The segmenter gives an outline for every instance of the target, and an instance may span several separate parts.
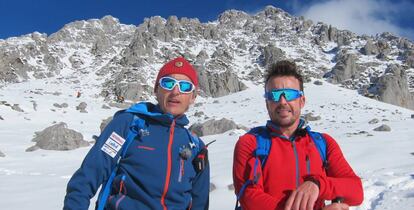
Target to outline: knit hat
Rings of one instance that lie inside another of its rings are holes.
[[[197,73],[193,66],[185,59],[182,57],[178,57],[174,59],[165,64],[160,70],[157,76],[155,83],[154,90],[157,88],[160,78],[171,74],[181,74],[185,75],[190,78],[192,82],[196,87],[198,86],[198,82]]]

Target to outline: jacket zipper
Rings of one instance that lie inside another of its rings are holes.
[[[299,186],[300,177],[299,174],[299,161],[296,147],[294,139],[291,139],[291,143],[293,148],[295,158],[296,168],[296,190]]]
[[[115,208],[117,210],[119,207],[120,202],[125,198],[126,190],[126,188],[124,193],[122,193],[122,191],[123,187],[124,189],[125,175],[123,175],[121,179],[119,192],[118,193],[123,195],[118,199],[116,203]]]
[[[310,162],[309,155],[306,155],[306,161],[307,171],[307,175],[311,174],[310,173]]]
[[[167,165],[166,176],[163,194],[162,193],[161,200],[161,204],[164,210],[167,210],[167,208],[165,203],[165,199],[169,186],[171,171],[171,164],[172,154],[171,149],[173,141],[175,124],[175,120],[174,118],[170,127],[169,141],[168,146],[167,153]]]

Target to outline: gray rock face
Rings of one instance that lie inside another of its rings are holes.
[[[314,81],[314,84],[317,85],[322,85],[324,83],[322,81],[318,80]]]
[[[44,129],[44,130],[39,132],[35,132],[35,137],[31,140],[37,143],[26,150],[27,152],[32,151],[39,149],[52,150],[72,150],[81,147],[89,146],[89,142],[83,140],[83,136],[82,134],[71,129],[68,129],[66,123],[62,122],[61,123],[54,125]]]
[[[270,44],[261,49],[262,53],[261,57],[262,59],[263,66],[268,66],[281,60],[285,59],[286,55],[285,54],[281,49],[276,47],[272,44]]]
[[[410,109],[414,109],[414,99],[412,95],[408,90],[408,86],[407,77],[405,72],[400,66],[391,64],[387,68],[384,75],[378,78],[374,83],[375,85],[369,89],[369,92],[373,94],[378,96],[379,100],[392,104],[405,107]]]
[[[223,133],[229,130],[236,129],[238,128],[237,124],[234,122],[225,118],[221,118],[223,119],[217,120],[211,119],[201,124],[199,123],[193,124],[189,129],[190,131],[194,133],[198,136],[201,136],[210,135]]]
[[[224,72],[220,73],[215,73],[208,71],[207,72],[203,66],[195,66],[198,71],[199,86],[203,94],[207,96],[218,97],[223,96],[246,89],[246,86],[241,82],[239,80],[236,74],[232,72],[229,66],[222,62],[218,61],[216,62],[210,62],[207,67],[211,69],[228,69]]]
[[[113,118],[112,116],[110,117],[109,117],[103,120],[102,121],[100,125],[100,128],[101,134],[105,128]]]
[[[315,40],[319,43],[322,42],[326,42],[331,41],[335,42],[340,46],[346,45],[350,44],[351,39],[355,37],[355,36],[356,35],[349,31],[345,30],[339,30],[334,27],[333,28],[330,24],[329,26],[325,24],[320,24],[320,25],[314,28],[313,31],[316,34],[320,36]]]
[[[371,120],[367,123],[371,124],[375,124],[379,122],[379,120],[375,118]]]
[[[0,157],[5,157],[6,155],[0,151]]]
[[[318,78],[325,74],[334,82],[348,88],[356,89],[362,94],[368,93],[368,87],[375,86],[384,72],[384,65],[402,62],[407,71],[408,91],[414,90],[414,63],[414,44],[409,40],[387,33],[375,36],[358,36],[346,30],[340,30],[323,23],[315,23],[302,17],[295,17],[278,8],[269,6],[253,16],[241,11],[232,10],[226,11],[215,21],[202,24],[198,19],[170,17],[166,19],[158,16],[147,18],[137,27],[120,23],[118,19],[108,16],[98,19],[68,23],[60,30],[48,36],[37,32],[19,37],[0,40],[0,83],[18,82],[34,79],[39,79],[56,76],[56,82],[71,82],[81,85],[84,81],[78,78],[85,76],[98,76],[92,85],[103,88],[101,94],[109,103],[120,96],[129,101],[147,100],[152,93],[153,82],[160,66],[173,57],[183,56],[200,67],[202,95],[216,97],[226,95],[246,88],[239,80],[251,80],[258,85],[266,66],[281,59],[285,59],[287,55],[304,69],[305,82],[311,77]],[[364,55],[377,55],[368,59],[355,59]],[[72,74],[61,74],[62,69],[69,70]],[[336,60],[330,60],[332,55],[336,55]],[[329,42],[335,42],[338,46],[332,46]],[[332,62],[336,66],[330,70]],[[376,94],[376,99],[383,99]]]
[[[378,48],[373,42],[371,39],[368,39],[365,45],[361,50],[361,53],[365,55],[375,55],[379,53],[379,49]]]
[[[348,53],[344,52],[338,54],[338,60],[337,64],[333,67],[332,71],[328,74],[325,76],[331,77],[332,81],[338,83],[344,82],[344,81],[349,79],[353,79],[359,76],[359,67],[356,63],[357,58],[355,54]]]
[[[8,40],[0,44],[0,82],[18,82],[28,80],[30,74],[33,78],[40,79],[59,75],[61,70],[66,67],[75,70],[84,66],[85,62],[84,57],[76,53],[69,54],[76,50],[84,51],[85,48],[90,49],[90,54],[88,54],[88,59],[93,59],[100,60],[102,55],[116,54],[114,47],[132,38],[133,29],[124,25],[120,24],[118,20],[109,16],[107,16],[99,20],[95,19],[84,21],[77,21],[66,25],[59,31],[50,35],[48,38],[46,34],[41,34],[37,32],[19,37],[24,42],[13,42],[13,40]],[[66,66],[62,59],[67,56],[72,66]],[[69,47],[72,50],[66,51]]]
[[[314,116],[314,114],[312,113],[308,113],[304,115],[305,122],[306,121],[317,121],[321,119],[321,117],[319,116]]]
[[[19,104],[13,104],[15,105],[11,106],[12,109],[18,112],[24,112],[24,110],[20,108]]]
[[[148,99],[148,96],[153,92],[153,88],[151,86],[147,85],[145,80],[143,76],[141,75],[139,71],[134,70],[130,69],[124,69],[115,74],[113,80],[109,80],[103,85],[111,94],[105,96],[108,100],[112,95],[118,97],[122,96],[126,100],[136,101]]]
[[[387,132],[391,131],[391,128],[387,125],[384,124],[372,130],[377,131],[383,131]]]
[[[86,109],[87,105],[87,103],[85,102],[81,102],[77,107],[76,105],[76,110],[78,110],[83,113],[87,113]]]

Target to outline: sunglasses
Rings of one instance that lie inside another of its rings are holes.
[[[161,77],[159,81],[159,85],[164,89],[169,91],[173,90],[176,85],[178,85],[180,93],[190,93],[194,91],[195,87],[193,83],[189,81],[185,80],[176,80],[175,78],[169,77]]]
[[[271,100],[275,102],[279,102],[282,95],[283,95],[286,101],[291,101],[296,99],[299,98],[304,95],[303,92],[295,89],[285,88],[281,89],[272,89],[271,91],[265,92],[265,93],[264,97],[268,100]]]

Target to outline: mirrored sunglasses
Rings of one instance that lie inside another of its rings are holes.
[[[271,91],[265,92],[265,93],[264,97],[268,100],[273,100],[271,101],[279,102],[282,95],[283,95],[286,101],[291,101],[301,97],[302,95],[303,97],[303,91],[301,91],[294,89],[285,88],[283,89],[272,89]]]
[[[195,88],[194,84],[192,82],[185,80],[176,80],[175,78],[169,77],[161,77],[159,81],[159,85],[164,89],[169,91],[173,90],[176,85],[178,85],[180,93],[191,93]]]

